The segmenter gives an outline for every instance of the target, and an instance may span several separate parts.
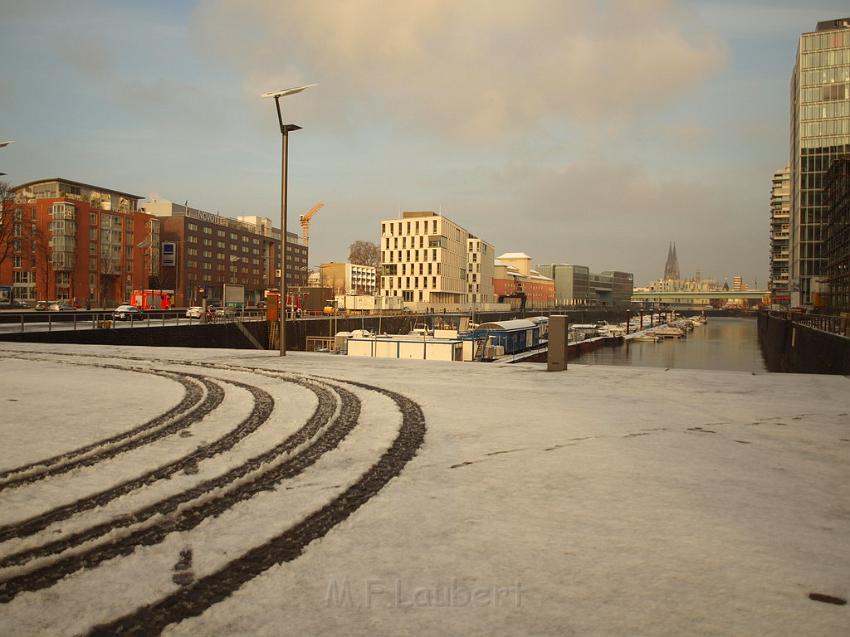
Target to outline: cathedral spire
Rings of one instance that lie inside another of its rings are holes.
[[[668,256],[665,265],[664,280],[680,280],[680,273],[676,249],[675,243],[671,241],[668,245]]]

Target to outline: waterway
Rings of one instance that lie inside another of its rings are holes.
[[[604,347],[582,355],[573,361],[580,364],[603,365],[626,365],[652,367],[702,369],[760,372],[768,372],[758,341],[756,318],[709,318],[706,325],[696,327],[682,339],[666,339],[656,343],[627,341],[622,346]]]

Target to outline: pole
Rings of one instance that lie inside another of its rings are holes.
[[[286,244],[287,222],[287,170],[288,148],[288,128],[283,124],[279,101],[280,97],[276,97],[275,102],[281,130],[282,138],[281,179],[281,267],[280,290],[280,357],[286,356],[286,264],[287,248]]]

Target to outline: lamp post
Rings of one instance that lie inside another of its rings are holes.
[[[282,140],[281,175],[281,250],[280,305],[279,319],[280,323],[280,357],[285,356],[286,352],[286,259],[287,251],[286,244],[287,222],[287,172],[288,150],[288,135],[290,131],[301,130],[299,126],[291,124],[284,124],[279,98],[299,93],[318,84],[310,84],[262,94],[260,98],[274,98]]]
[[[238,283],[238,264],[243,261],[243,257],[234,255],[230,255],[230,268],[232,275],[233,280],[232,281],[233,285]]]

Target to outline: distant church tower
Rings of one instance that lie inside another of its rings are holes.
[[[671,243],[668,247],[668,254],[665,267],[663,280],[680,280],[680,271],[677,256],[675,244]]]

